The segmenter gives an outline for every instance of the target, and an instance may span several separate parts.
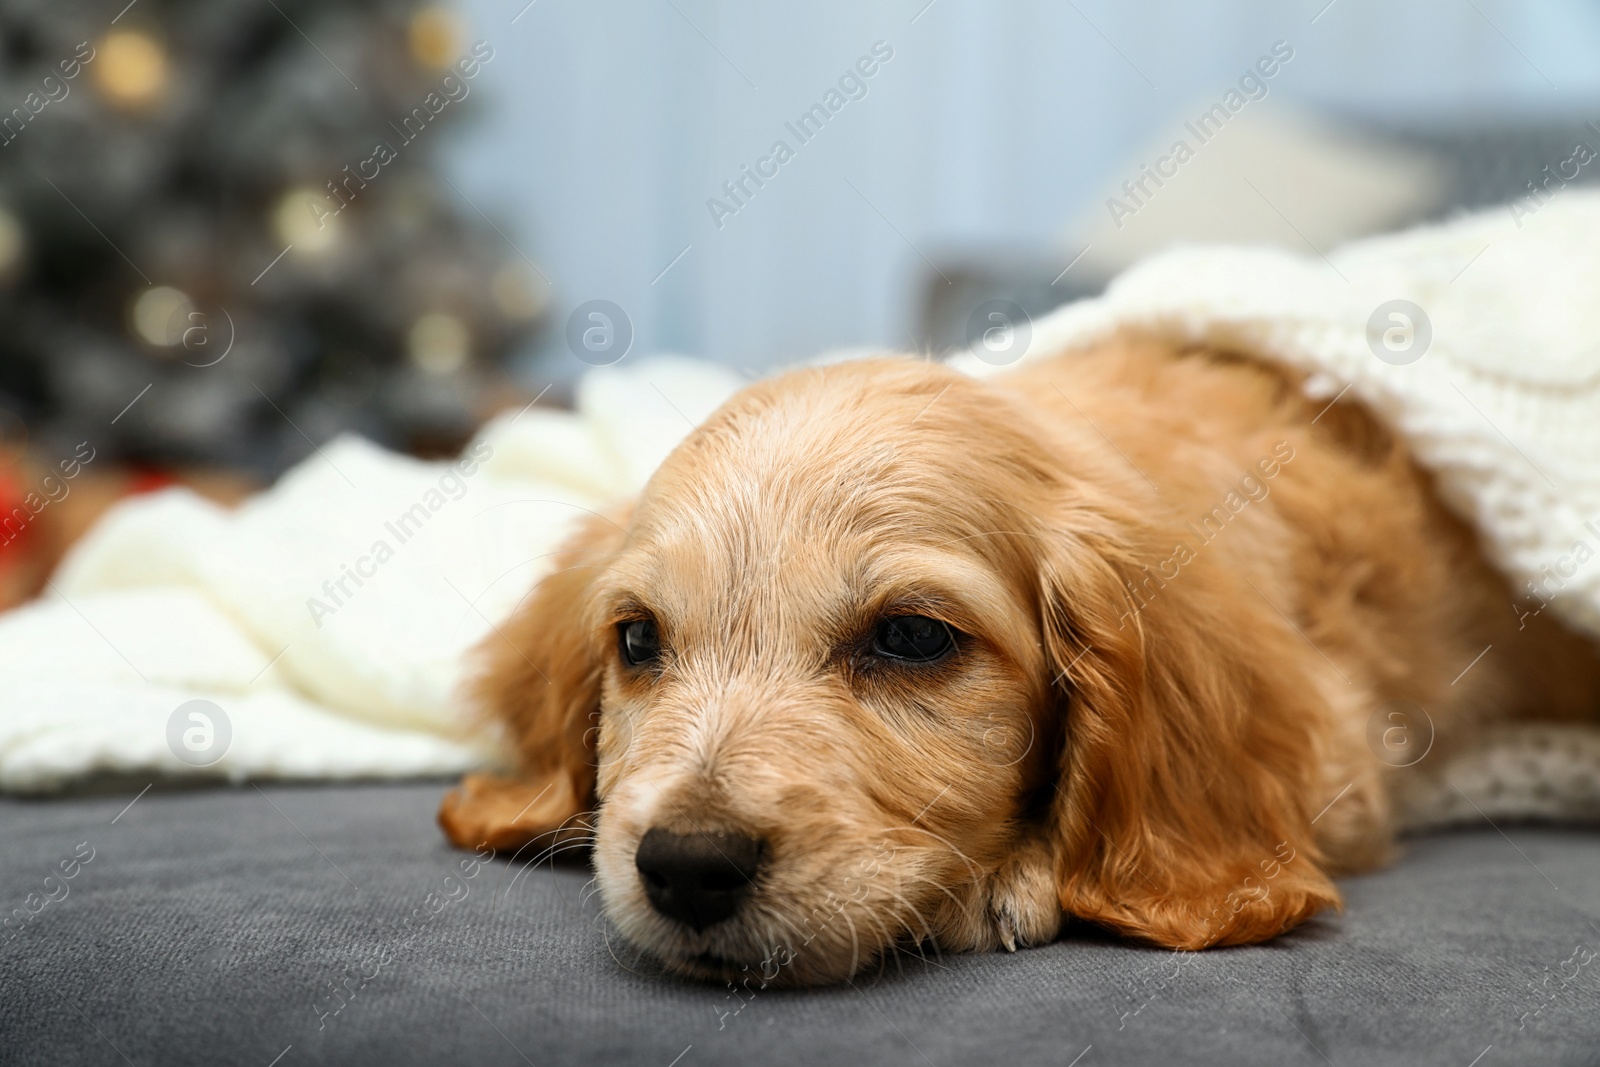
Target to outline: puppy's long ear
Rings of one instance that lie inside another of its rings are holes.
[[[1320,866],[1306,801],[1315,794],[1315,725],[1325,717],[1313,679],[1297,667],[1307,656],[1287,627],[1244,582],[1213,559],[1189,557],[1173,579],[1150,578],[1174,553],[1131,547],[1127,537],[1102,528],[1101,535],[1056,535],[1041,565],[1045,639],[1066,722],[1053,821],[1061,840],[1057,883],[1065,912],[1165,946],[1186,949],[1266,940],[1341,901]]]
[[[519,765],[516,778],[471,774],[442,801],[437,820],[451,841],[462,848],[512,849],[549,834],[552,843],[590,831],[578,816],[593,809],[595,780],[594,736],[599,714],[599,681],[604,644],[590,617],[589,590],[601,564],[615,552],[626,536],[619,522],[599,515],[584,520],[556,555],[553,568],[512,617],[492,632],[476,650],[477,671],[468,695],[487,717],[502,723],[515,747]]]

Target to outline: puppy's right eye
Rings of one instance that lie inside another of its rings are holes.
[[[941,659],[956,647],[949,625],[930,617],[918,615],[902,615],[883,619],[879,623],[875,633],[873,649],[875,654],[893,660],[923,663],[931,663]]]
[[[640,666],[657,661],[661,655],[660,637],[656,623],[652,620],[633,620],[619,624],[619,643],[621,655],[629,666]]]

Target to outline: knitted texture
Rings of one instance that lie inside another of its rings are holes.
[[[1324,256],[1261,248],[1180,248],[1152,259],[1121,276],[1102,297],[1069,305],[1034,323],[1025,360],[1091,347],[1117,330],[1135,329],[1185,342],[1205,342],[1312,372],[1306,387],[1316,398],[1357,398],[1406,437],[1418,461],[1433,471],[1444,502],[1482,531],[1489,559],[1513,581],[1519,613],[1550,608],[1572,626],[1600,636],[1600,347],[1600,192],[1560,190],[1534,215],[1515,220],[1504,207],[1442,225],[1356,242]],[[1384,309],[1393,301],[1411,302],[1412,349],[1397,354],[1384,346],[1384,331],[1405,328]],[[1002,370],[964,354],[953,361],[972,374],[987,375]]]

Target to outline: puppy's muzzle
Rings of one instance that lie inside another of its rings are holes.
[[[660,914],[690,926],[697,932],[734,914],[750,891],[767,849],[760,839],[724,830],[681,834],[658,828],[646,832],[637,849],[636,862],[650,903]]]

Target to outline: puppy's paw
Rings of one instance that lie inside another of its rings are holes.
[[[485,847],[498,851],[510,851],[549,833],[557,841],[586,831],[588,827],[571,825],[569,821],[581,807],[566,776],[558,774],[538,783],[487,774],[467,774],[458,787],[443,798],[436,819],[448,838],[458,847],[469,850]]]
[[[1055,883],[1053,854],[1042,842],[1030,842],[1023,845],[988,879],[987,906],[989,921],[999,945],[1009,951],[1046,944],[1057,936],[1061,925],[1062,913]]]

